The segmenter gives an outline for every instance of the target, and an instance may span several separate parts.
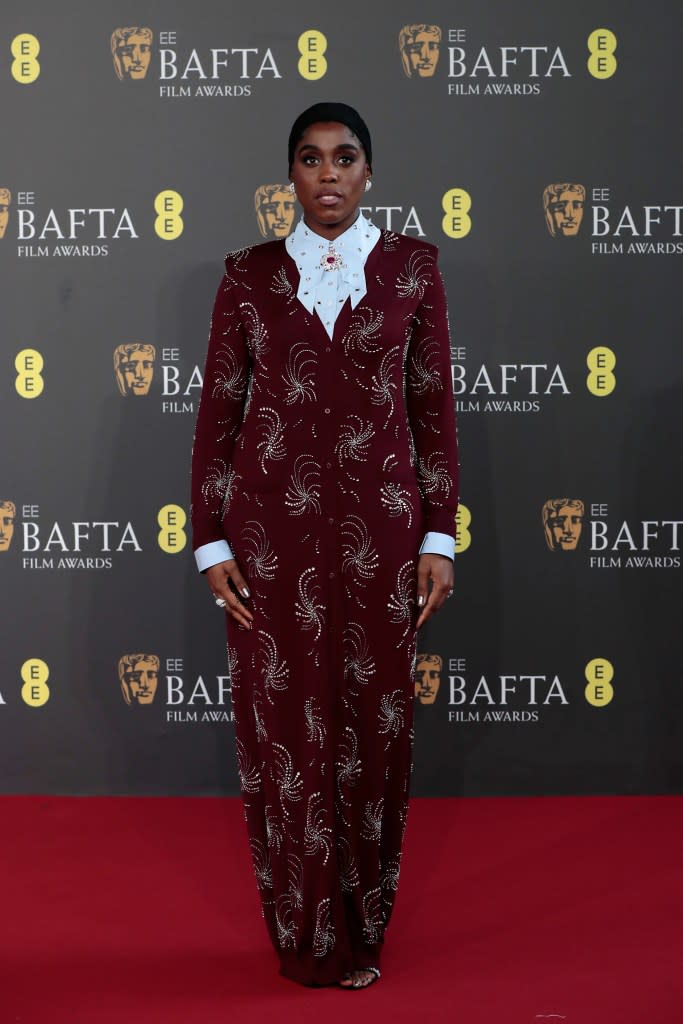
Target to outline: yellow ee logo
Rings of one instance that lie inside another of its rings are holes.
[[[455,549],[455,553],[461,553],[468,549],[472,540],[469,528],[472,518],[470,510],[464,504],[459,504],[455,519],[456,528]]]
[[[44,381],[41,373],[44,363],[41,353],[32,349],[24,349],[19,352],[15,359],[15,368],[17,372],[15,387],[19,395],[24,398],[31,399],[40,395],[44,387]]]
[[[585,666],[585,676],[588,682],[584,692],[586,700],[595,707],[602,707],[610,703],[613,698],[614,693],[611,681],[614,675],[614,668],[608,660],[603,658],[594,658]]]
[[[327,40],[324,34],[318,30],[313,29],[302,32],[299,37],[297,45],[298,50],[301,55],[298,61],[298,70],[300,75],[307,80],[317,80],[323,77],[328,69],[327,61],[324,55],[327,49]]]
[[[445,212],[442,222],[442,228],[445,234],[452,238],[463,238],[468,234],[471,228],[471,220],[468,214],[472,203],[469,193],[461,188],[452,188],[445,193],[442,199],[442,207]]]
[[[159,237],[165,240],[176,240],[182,233],[184,224],[180,215],[183,209],[184,203],[182,196],[178,192],[169,189],[161,192],[155,197],[154,208],[157,214],[154,225],[155,231]]]
[[[616,385],[616,379],[613,371],[616,365],[616,355],[608,346],[598,346],[589,351],[586,362],[590,371],[586,379],[586,386],[591,393],[598,397],[605,397],[612,393]]]
[[[40,48],[39,40],[33,35],[28,33],[23,33],[13,38],[10,49],[14,59],[11,66],[11,72],[14,79],[21,84],[30,84],[36,80],[40,73],[40,65],[37,58]]]
[[[157,516],[157,521],[160,527],[158,538],[159,547],[167,554],[176,554],[183,550],[188,539],[184,530],[187,519],[186,514],[182,507],[174,504],[167,504],[160,509]]]
[[[587,44],[590,54],[587,63],[588,70],[593,77],[600,79],[606,79],[612,76],[617,68],[617,61],[614,55],[617,45],[616,36],[608,29],[601,28],[593,31],[588,37]]]
[[[51,695],[47,682],[49,675],[48,665],[40,659],[33,658],[25,661],[21,667],[21,677],[24,684],[21,690],[21,696],[25,703],[32,707],[39,707],[45,704]]]

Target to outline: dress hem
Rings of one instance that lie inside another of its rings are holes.
[[[380,966],[382,942],[371,946],[363,946],[350,954],[327,957],[324,962],[312,965],[309,958],[304,959],[294,951],[280,952],[280,975],[288,979],[309,987],[319,987],[333,985],[339,982],[346,972]]]

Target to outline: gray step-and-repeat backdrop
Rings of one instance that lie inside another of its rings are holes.
[[[318,99],[341,99],[359,108],[374,135],[374,184],[367,209],[375,224],[437,242],[450,305],[453,391],[458,413],[462,471],[455,598],[419,634],[414,795],[679,793],[683,782],[681,652],[681,255],[683,251],[680,47],[683,13],[670,2],[631,7],[620,2],[344,4],[331,11],[311,3],[49,3],[5,8],[0,29],[0,91],[5,128],[0,163],[0,277],[3,288],[0,507],[2,791],[8,793],[117,794],[238,794],[223,617],[195,569],[188,536],[190,454],[212,303],[226,251],[289,233],[299,213],[287,191],[286,139],[293,117]]]

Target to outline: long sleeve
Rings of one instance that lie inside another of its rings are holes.
[[[191,479],[191,517],[193,550],[226,541],[223,529],[223,516],[235,479],[231,464],[235,440],[242,422],[251,374],[250,354],[234,296],[234,286],[230,274],[226,272],[218,288],[212,314],[202,390],[193,443]],[[205,570],[211,562],[202,563],[199,557],[198,568]]]
[[[426,518],[425,531],[446,534],[454,538],[456,532],[455,519],[458,502],[458,458],[454,400],[452,391],[450,341],[446,297],[442,279],[435,258],[425,282],[422,298],[414,316],[407,360],[406,396],[408,416],[415,447],[418,480]]]

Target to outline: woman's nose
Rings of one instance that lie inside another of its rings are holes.
[[[321,163],[321,179],[325,180],[336,179],[336,170],[334,164],[331,162]]]

